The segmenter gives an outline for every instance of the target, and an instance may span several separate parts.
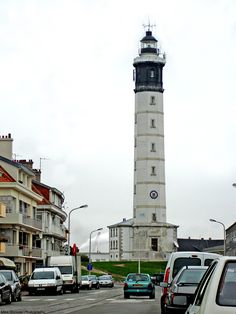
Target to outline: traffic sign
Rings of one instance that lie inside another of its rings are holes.
[[[87,270],[90,271],[91,271],[93,267],[91,263],[90,262],[87,266]]]

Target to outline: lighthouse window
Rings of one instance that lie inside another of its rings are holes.
[[[156,150],[155,143],[151,143],[151,152],[156,152]]]
[[[151,119],[151,128],[155,128],[156,127],[155,124],[155,119]]]
[[[155,96],[151,96],[150,103],[150,105],[155,105],[156,104],[155,101]]]
[[[153,78],[155,77],[155,71],[152,69],[150,72],[150,77]]]
[[[151,175],[155,176],[156,174],[156,168],[157,167],[153,166],[151,168]]]

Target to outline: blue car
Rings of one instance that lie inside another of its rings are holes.
[[[124,293],[124,298],[130,298],[130,296],[149,296],[150,300],[155,298],[155,286],[153,283],[149,274],[141,273],[131,273],[127,275],[127,276],[124,283],[124,289],[123,287]]]

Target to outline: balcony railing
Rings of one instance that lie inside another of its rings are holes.
[[[42,257],[42,249],[40,248],[29,248],[28,246],[24,245],[14,245],[6,242],[5,253],[1,254],[0,252],[0,256],[2,256],[4,255],[5,257],[12,256],[18,257],[27,256],[31,257],[40,258]]]
[[[34,219],[19,213],[7,213],[5,218],[0,218],[0,224],[3,223],[18,224],[22,224],[27,225],[36,229],[42,229],[42,221]]]
[[[32,226],[38,229],[42,229],[42,221],[40,220],[33,219],[27,216],[23,216],[23,220],[22,218],[23,223],[27,225]]]

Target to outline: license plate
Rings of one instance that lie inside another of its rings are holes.
[[[37,288],[37,290],[45,290],[45,288]]]
[[[137,287],[142,287],[142,284],[135,284],[132,286]]]

